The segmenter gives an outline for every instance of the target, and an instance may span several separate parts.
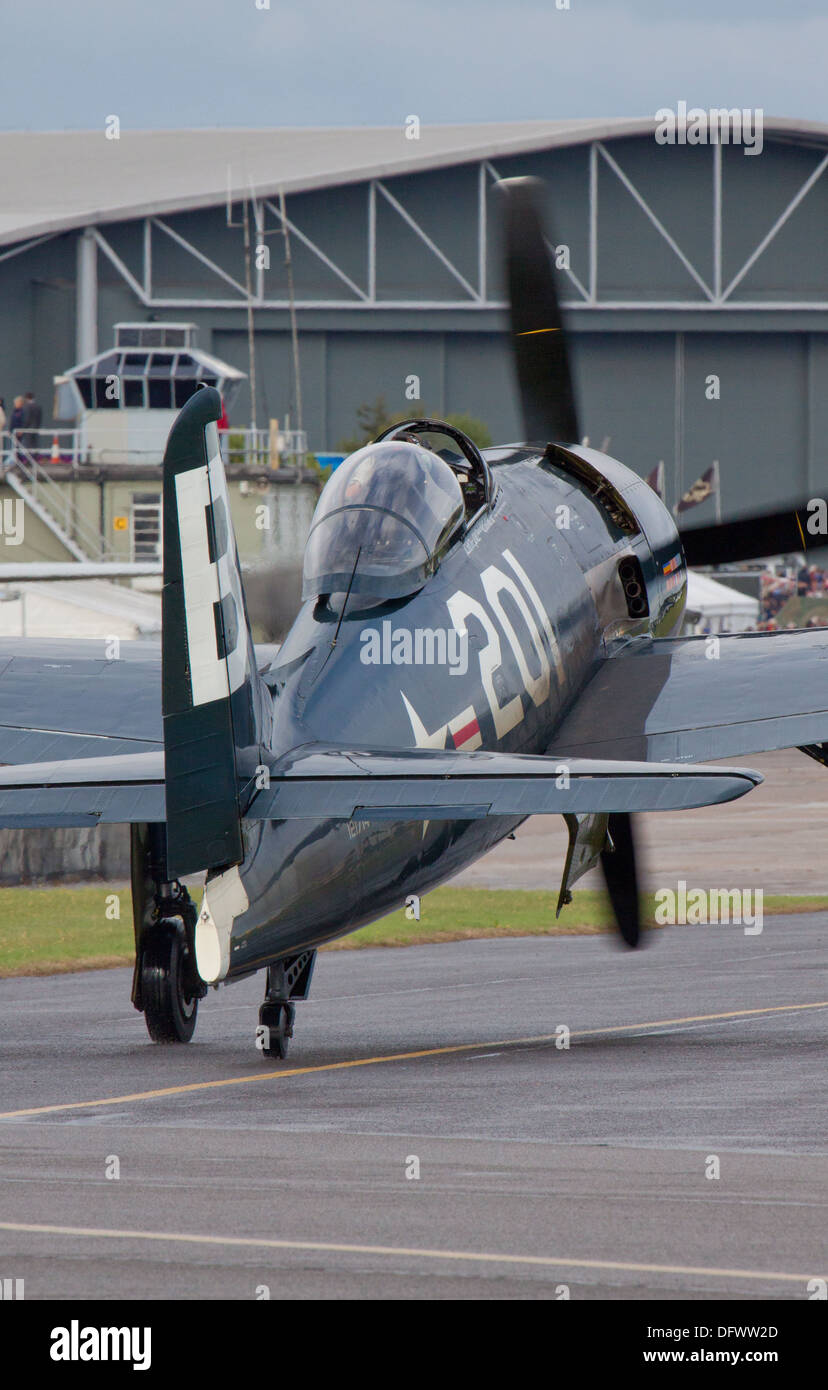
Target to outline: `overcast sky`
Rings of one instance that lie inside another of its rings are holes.
[[[828,0],[569,0],[569,11],[556,8],[563,0],[271,0],[268,10],[249,0],[0,0],[0,127],[7,129],[76,129],[101,127],[108,114],[118,114],[123,128],[396,124],[412,113],[429,123],[595,116],[640,116],[685,99],[692,105],[762,107],[766,114],[828,121]]]

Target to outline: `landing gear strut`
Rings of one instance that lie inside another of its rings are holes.
[[[316,957],[316,950],[309,950],[298,955],[286,958],[268,967],[265,999],[259,1010],[259,1024],[256,1031],[256,1046],[266,1056],[286,1058],[289,1047],[289,1041],[293,1034],[295,1008],[290,1000],[307,998]]]
[[[199,999],[206,995],[207,987],[198,974],[195,959],[194,937],[197,909],[186,887],[177,881],[168,881],[166,874],[164,826],[135,824],[132,828],[132,891],[136,954],[131,1001],[139,1011],[143,1011],[150,1038],[157,1043],[187,1043],[192,1038],[196,1024]]]

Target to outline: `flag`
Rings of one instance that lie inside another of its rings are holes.
[[[718,492],[718,473],[717,466],[715,463],[698,478],[681,498],[675,510],[680,513],[702,503],[715,492]]]
[[[648,485],[663,502],[665,495],[664,461],[660,460],[657,466],[651,471],[646,480]]]

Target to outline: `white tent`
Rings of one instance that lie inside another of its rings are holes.
[[[123,640],[160,637],[161,628],[161,593],[148,593],[107,580],[87,579],[11,583],[0,586],[0,637],[77,637],[106,639],[115,635]]]
[[[720,582],[709,575],[689,570],[685,623],[684,632],[708,630],[712,632],[737,632],[756,625],[759,619],[760,605],[758,600],[742,593]]]

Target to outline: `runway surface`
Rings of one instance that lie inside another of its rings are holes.
[[[609,1299],[807,1298],[808,1279],[828,1274],[825,1033],[828,1023],[827,916],[766,917],[763,934],[747,938],[737,926],[667,928],[640,953],[625,953],[603,937],[491,940],[412,948],[330,953],[320,957],[310,1003],[298,1006],[296,1036],[286,1062],[265,1061],[252,1047],[261,980],[244,981],[204,1000],[195,1041],[187,1048],[154,1048],[128,1001],[129,973],[118,971],[0,981],[0,1264],[3,1277],[25,1278],[26,1298],[257,1298],[268,1287],[271,1298],[538,1298]],[[555,1045],[561,1024],[572,1030],[568,1050]]]

